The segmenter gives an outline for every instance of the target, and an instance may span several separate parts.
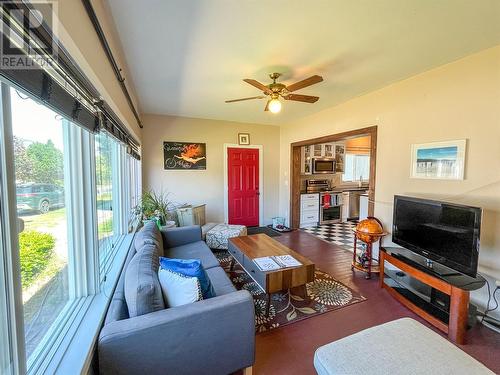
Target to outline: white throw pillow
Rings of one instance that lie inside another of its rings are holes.
[[[182,275],[178,273],[160,268],[158,272],[158,275],[163,296],[168,307],[174,307],[187,304],[198,301],[202,299],[201,287],[197,277],[191,277]]]

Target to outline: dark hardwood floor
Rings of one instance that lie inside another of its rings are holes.
[[[320,346],[367,328],[402,317],[411,317],[429,326],[429,325],[390,296],[386,291],[379,288],[377,275],[370,280],[366,280],[360,272],[352,273],[350,266],[352,254],[335,245],[322,240],[302,231],[296,231],[274,238],[287,246],[311,259],[319,269],[329,273],[342,282],[366,297],[367,301],[352,305],[261,334],[256,336],[256,362],[254,366],[254,374],[314,374],[313,357],[315,350]],[[484,364],[496,373],[500,373],[500,335],[481,325],[478,324],[467,333],[467,345],[459,346],[465,351]],[[359,355],[368,350],[376,350],[379,348],[367,348],[359,347]]]

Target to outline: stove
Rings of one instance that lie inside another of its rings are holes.
[[[321,192],[328,191],[331,189],[330,185],[330,181],[325,179],[320,179],[322,180],[306,180],[306,192],[309,193],[316,193]]]

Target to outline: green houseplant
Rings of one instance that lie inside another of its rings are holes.
[[[136,207],[136,213],[141,216],[143,221],[153,220],[156,221],[158,226],[166,225],[168,221],[172,221],[176,218],[174,212],[175,206],[169,198],[170,193],[160,192],[158,193],[152,190],[150,190],[143,193],[140,202]]]

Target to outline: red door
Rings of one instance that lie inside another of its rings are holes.
[[[259,226],[259,149],[228,148],[228,218],[229,224],[236,224],[248,226]]]

